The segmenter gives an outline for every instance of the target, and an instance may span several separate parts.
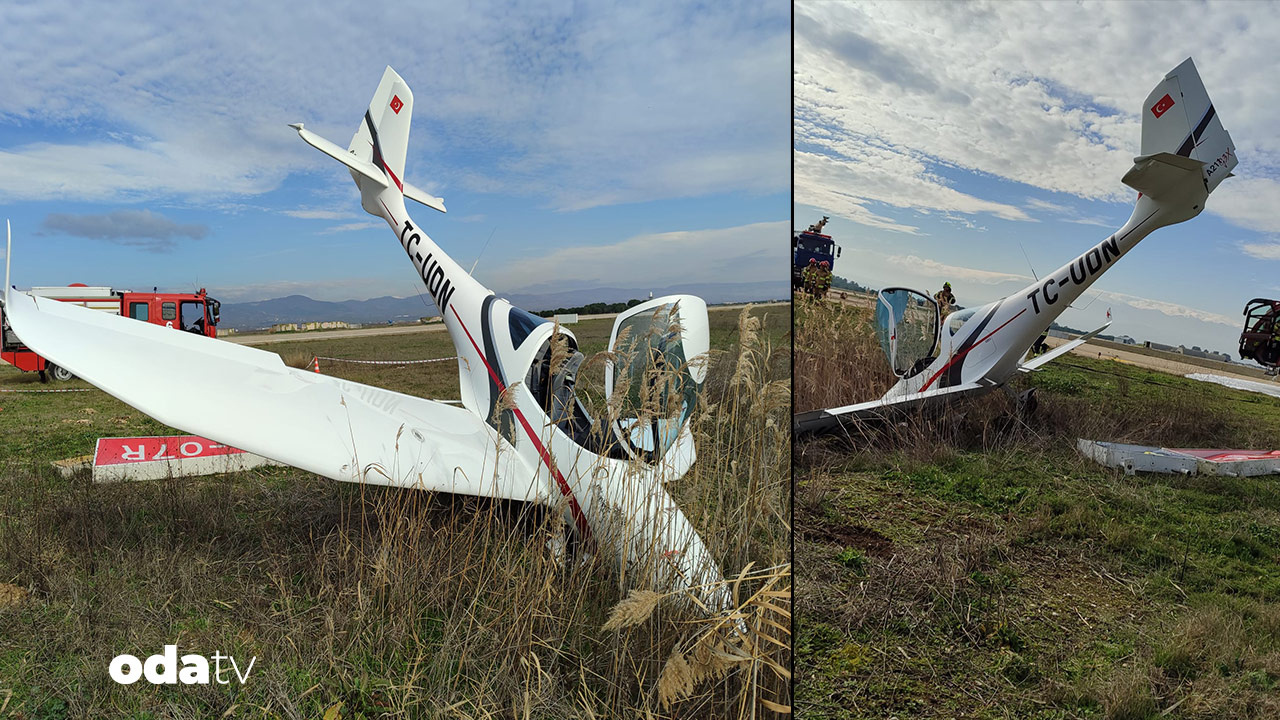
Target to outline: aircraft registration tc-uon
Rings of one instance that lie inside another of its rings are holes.
[[[1153,230],[1191,219],[1201,212],[1208,196],[1238,163],[1234,149],[1190,57],[1165,76],[1147,98],[1142,107],[1141,152],[1121,181],[1139,193],[1132,215],[1120,230],[1059,269],[1004,299],[941,317],[937,303],[925,293],[898,287],[886,288],[877,296],[875,321],[880,344],[899,380],[879,400],[797,414],[793,420],[796,433],[832,431],[842,427],[841,423],[882,416],[896,408],[913,408],[992,390],[1005,384],[1018,371],[1032,371],[1105,330],[1110,323],[1033,359],[1025,358],[1032,345],[1093,282]]]
[[[424,489],[546,504],[561,512],[587,546],[615,553],[632,577],[645,577],[658,589],[681,591],[711,612],[727,610],[731,599],[718,566],[662,483],[685,474],[696,458],[689,421],[705,378],[709,331],[706,303],[691,295],[668,296],[641,303],[616,317],[609,343],[616,356],[605,368],[606,417],[592,417],[575,392],[583,357],[571,332],[527,312],[497,297],[443,251],[406,212],[405,197],[444,213],[444,202],[403,180],[414,95],[389,66],[347,150],[295,124],[301,139],[347,166],[360,191],[364,210],[388,222],[437,306],[457,353],[462,408],[285,366],[279,355],[16,292],[6,291],[6,312],[14,332],[36,352],[162,423],[335,480]]]

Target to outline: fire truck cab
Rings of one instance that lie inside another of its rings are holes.
[[[196,293],[173,293],[117,291],[109,287],[92,287],[77,283],[64,287],[36,287],[31,289],[31,295],[75,304],[179,330],[215,337],[221,304],[202,288]],[[69,380],[74,377],[69,371],[49,362],[26,347],[12,330],[0,309],[0,360],[27,372],[39,372],[43,382],[50,377],[59,381]]]

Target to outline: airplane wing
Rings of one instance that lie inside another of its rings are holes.
[[[858,404],[797,414],[794,417],[793,432],[797,434],[829,431],[839,427],[842,422],[857,420],[871,420],[883,418],[897,411],[908,410],[932,404],[944,398],[951,399],[990,389],[995,386],[974,383],[967,383],[961,385],[886,399],[882,399]]]
[[[1086,342],[1107,329],[1111,325],[1111,320],[1102,326],[1073,340],[1067,342],[1039,356],[1020,364],[1018,370],[1024,372],[1032,372],[1054,359],[1067,353]]]
[[[164,424],[333,479],[532,501],[544,500],[548,490],[534,484],[535,473],[479,417],[464,409],[290,367],[273,353],[14,291],[4,307],[12,329],[30,349]]]

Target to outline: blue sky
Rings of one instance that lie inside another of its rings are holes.
[[[1234,352],[1245,303],[1253,297],[1280,297],[1280,138],[1274,115],[1280,101],[1274,70],[1280,60],[1280,6],[1266,3],[800,3],[795,17],[796,152],[794,223],[802,227],[829,213],[828,229],[845,248],[836,273],[872,286],[903,285],[933,291],[950,280],[962,305],[976,305],[1008,295],[1067,262],[1124,224],[1137,194],[1119,182],[1139,148],[1141,103],[1164,74],[1191,55],[1238,152],[1237,176],[1219,185],[1199,218],[1155,232],[1106,274],[1060,321],[1079,328],[1098,327],[1111,307],[1114,333]]]
[[[286,124],[299,121],[342,146],[347,145],[387,64],[393,66],[415,91],[414,121],[406,167],[407,179],[446,199],[447,216],[416,205],[409,209],[432,237],[467,267],[485,249],[475,276],[500,292],[549,285],[654,288],[678,283],[784,280],[790,191],[790,8],[788,3],[442,3],[202,4],[184,8],[137,2],[84,5],[19,1],[0,8],[0,213],[14,221],[13,282],[20,287],[81,282],[119,287],[186,289],[202,286],[224,301],[253,301],[297,292],[329,301],[418,293],[417,278],[384,223],[364,213],[347,170],[304,144]]]

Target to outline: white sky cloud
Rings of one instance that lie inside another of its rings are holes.
[[[303,219],[338,220],[349,219],[357,216],[351,212],[338,211],[313,208],[304,208],[302,209],[292,209],[284,210],[283,214],[292,217]]]
[[[300,12],[293,6],[267,4],[232,13],[223,5],[160,5],[140,1],[90,5],[52,1],[0,6],[0,126],[52,125],[67,133],[63,140],[0,142],[0,194],[16,199],[61,198],[109,202],[176,196],[191,201],[261,194],[277,188],[290,171],[331,169],[330,162],[304,146],[284,124],[299,121],[345,146],[386,64],[392,64],[415,90],[416,107],[408,167],[416,185],[428,188],[442,180],[545,199],[548,205],[564,209],[731,192],[776,193],[788,188],[789,48],[788,6],[657,5],[629,3],[583,5],[475,3],[412,9],[397,3],[331,3],[322,11]],[[199,29],[195,45],[190,32],[170,32],[174,28]]]
[[[1020,282],[1031,283],[1032,277],[950,265],[912,255],[891,255],[885,257],[885,261],[904,270],[910,270],[917,274],[949,281],[960,281],[988,285],[1010,282]]]
[[[385,227],[386,223],[382,222],[368,221],[360,221],[356,222],[342,224],[329,227],[324,230],[320,231],[320,234],[331,234],[378,228]]]
[[[1258,243],[1242,243],[1240,247],[1243,252],[1248,255],[1255,258],[1269,260],[1280,260],[1280,242],[1260,242]]]
[[[1260,4],[1040,3],[949,3],[889,3],[872,5],[802,2],[795,7],[797,145],[841,158],[852,181],[839,187],[854,199],[877,199],[883,185],[873,179],[887,174],[912,191],[896,193],[902,208],[937,209],[936,195],[953,189],[928,168],[945,167],[987,175],[1092,200],[1127,201],[1133,194],[1118,181],[1137,154],[1140,129],[1137,104],[1158,78],[1188,55],[1193,55],[1224,122],[1236,141],[1242,166],[1251,162],[1254,175],[1274,175],[1280,168],[1280,138],[1274,131],[1274,109],[1280,106],[1280,90],[1248,42],[1222,42],[1247,28],[1250,38],[1280,36],[1280,13]],[[1261,177],[1251,183],[1236,180],[1216,193],[1208,209],[1246,227],[1280,230],[1280,220],[1261,209],[1280,201],[1280,184]],[[796,188],[828,180],[835,172],[805,177],[813,169],[797,167]],[[1152,17],[1183,16],[1163,23],[1152,33]],[[979,205],[952,209],[970,214],[990,211]],[[892,228],[893,221],[879,220],[873,226]],[[797,200],[811,203],[812,191]]]
[[[492,287],[506,288],[512,291],[559,282],[617,287],[661,287],[694,282],[737,282],[786,281],[788,277],[788,221],[709,230],[669,232],[636,236],[613,244],[564,248],[540,257],[514,259],[486,267],[483,261],[475,276]]]
[[[1052,267],[1083,249],[1079,225],[1119,228],[1136,193],[1120,182],[1140,147],[1142,101],[1163,75],[1191,56],[1238,151],[1237,176],[1217,187],[1203,217],[1161,231],[1106,275],[1105,283],[1127,291],[1106,296],[1117,305],[1117,332],[1228,350],[1237,331],[1235,315],[1246,300],[1275,283],[1267,269],[1280,253],[1280,133],[1274,132],[1280,89],[1272,70],[1279,61],[1280,5],[1249,2],[827,2],[800,0],[795,11],[795,203],[833,215],[834,234],[845,247],[845,262],[835,272],[871,285],[956,283],[961,304],[978,304],[1017,290],[1013,277],[1027,266]],[[1066,321],[1083,327],[1097,320],[1095,307],[1067,310]],[[964,268],[982,268],[989,276],[967,275]],[[849,260],[859,244],[869,252]]]
[[[918,229],[872,215],[865,207],[868,200],[924,212],[987,213],[1008,220],[1031,221],[1031,217],[1017,207],[984,200],[955,190],[927,171],[921,162],[907,153],[852,142],[839,148],[841,152],[853,154],[839,159],[799,150],[795,153],[795,198],[797,202],[828,209],[847,217],[850,211],[861,216],[871,226],[914,233]]]
[[[1128,294],[1102,290],[1095,290],[1091,293],[1098,295],[1103,300],[1114,303],[1121,303],[1138,309],[1155,311],[1167,316],[1178,318],[1186,318],[1233,327],[1239,326],[1240,322],[1224,315],[1199,309],[1176,303],[1137,296]]]

